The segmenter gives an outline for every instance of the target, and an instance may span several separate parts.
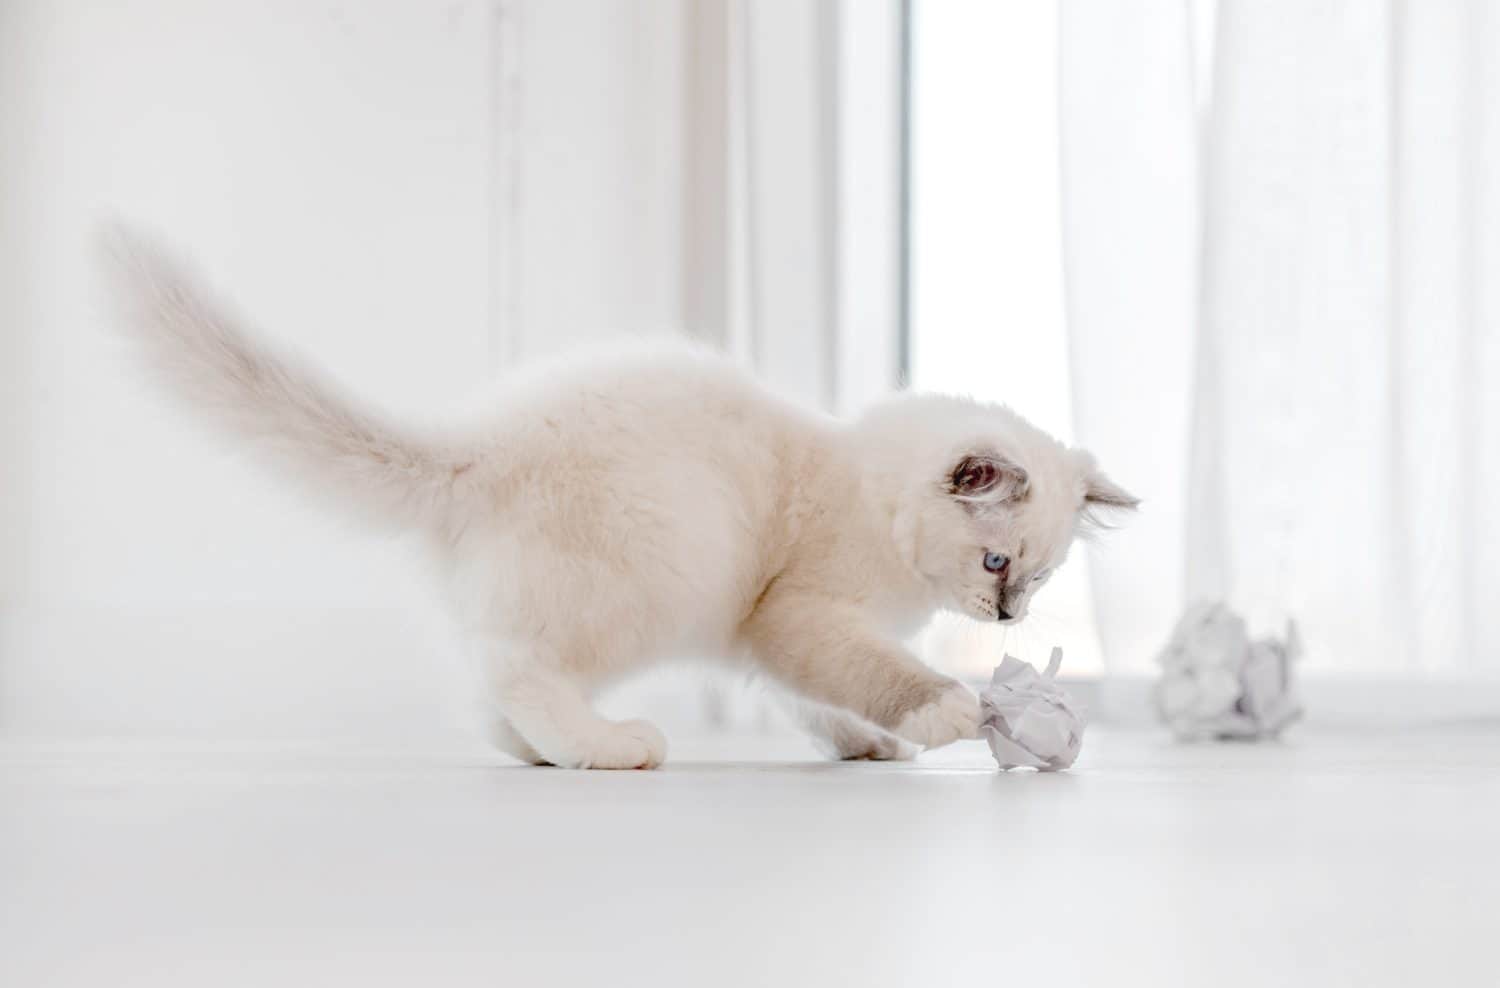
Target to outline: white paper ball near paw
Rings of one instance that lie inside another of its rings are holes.
[[[989,687],[980,691],[981,729],[1000,768],[1030,767],[1043,771],[1066,769],[1073,764],[1080,750],[1085,723],[1083,715],[1055,678],[1061,662],[1062,650],[1054,647],[1045,671],[1040,674],[1028,663],[1007,655],[996,669]]]

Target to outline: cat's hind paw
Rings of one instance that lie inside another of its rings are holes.
[[[658,767],[664,760],[667,748],[666,739],[654,725],[644,720],[631,720],[610,724],[607,729],[593,736],[586,745],[582,745],[575,767],[601,769],[650,769]]]

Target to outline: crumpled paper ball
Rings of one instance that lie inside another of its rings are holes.
[[[1030,767],[1045,771],[1065,769],[1072,765],[1080,751],[1085,721],[1066,691],[1055,680],[1062,656],[1062,649],[1053,648],[1046,670],[1041,675],[1028,663],[1006,654],[994,673],[989,687],[980,691],[981,729],[1000,768]]]
[[[1293,691],[1292,664],[1301,656],[1301,643],[1294,623],[1289,624],[1285,640],[1270,638],[1253,641],[1248,637],[1245,621],[1222,603],[1198,603],[1187,610],[1158,659],[1163,669],[1154,693],[1159,717],[1183,740],[1222,739],[1255,739],[1275,737],[1303,711]]]

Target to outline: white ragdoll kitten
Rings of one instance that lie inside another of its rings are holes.
[[[937,610],[945,607],[987,622],[1021,620],[1034,593],[1063,562],[1080,523],[1092,509],[1133,509],[1137,500],[1100,474],[1088,453],[1067,448],[1004,407],[951,397],[902,394],[850,422],[839,422],[778,400],[729,362],[701,351],[638,349],[601,354],[508,377],[484,417],[440,433],[394,424],[345,395],[326,378],[246,332],[234,316],[160,252],[121,232],[113,243],[133,334],[179,396],[326,496],[390,528],[419,531],[438,558],[457,619],[481,653],[499,716],[493,735],[502,749],[526,762],[588,768],[654,768],[666,755],[664,735],[648,721],[607,721],[589,705],[594,691],[650,663],[677,656],[710,656],[748,663],[808,701],[802,719],[827,748],[844,758],[896,758],[978,734],[978,701],[964,685],[925,666],[901,642]]]

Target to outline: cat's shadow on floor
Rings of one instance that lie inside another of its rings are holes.
[[[594,771],[558,769],[551,766],[533,766],[514,764],[496,765],[492,768],[529,773],[541,772],[549,775],[575,774],[581,777],[680,777],[688,775],[787,774],[806,776],[833,776],[855,778],[883,775],[947,776],[958,775],[985,775],[1004,780],[1063,780],[1072,778],[1072,773],[1023,771],[1002,772],[992,766],[925,764],[920,762],[783,760],[778,761],[706,760],[670,761],[655,770]],[[1067,785],[1072,783],[1059,782],[1052,784]]]

